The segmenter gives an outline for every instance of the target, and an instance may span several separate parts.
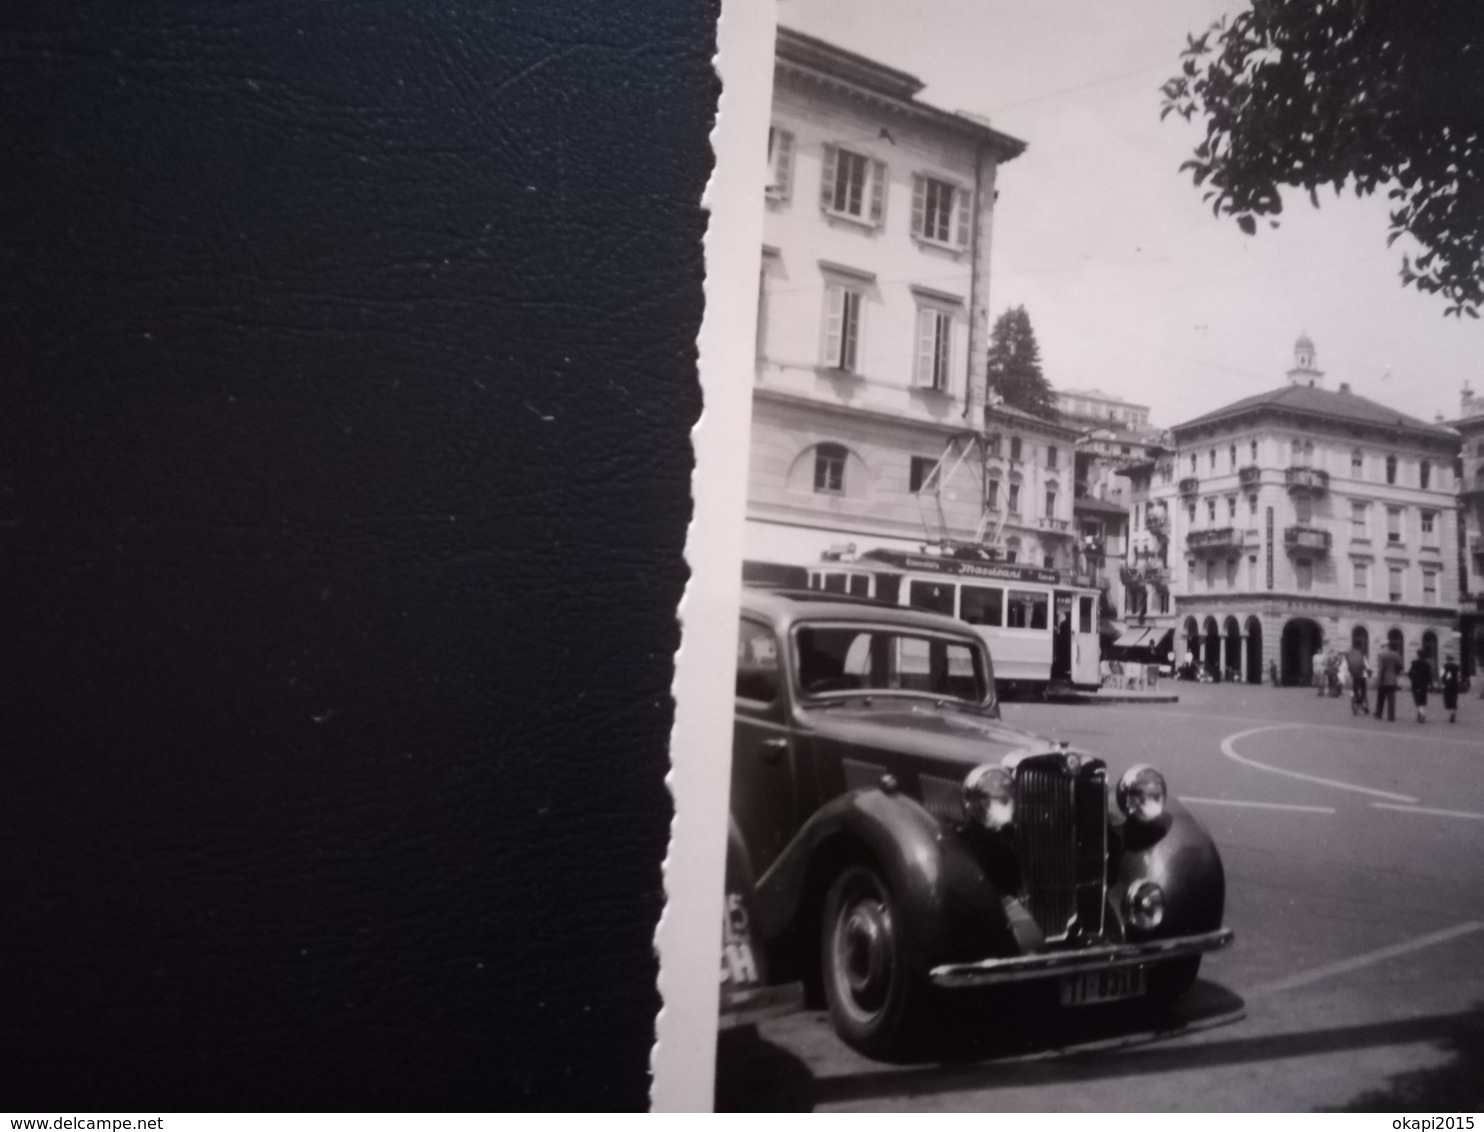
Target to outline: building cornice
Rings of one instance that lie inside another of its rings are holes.
[[[807,80],[850,97],[942,128],[990,149],[999,161],[1009,161],[1024,152],[1028,143],[996,130],[972,115],[943,110],[914,100],[923,85],[917,78],[841,49],[821,40],[782,27],[778,29],[774,66],[778,71]]]
[[[943,397],[954,405],[954,419],[942,420],[906,415],[823,400],[764,386],[754,386],[753,398],[795,407],[810,407],[825,413],[838,414],[850,419],[864,419],[914,429],[927,430],[943,436],[982,436],[982,432],[969,426],[962,416],[963,399],[959,397]]]

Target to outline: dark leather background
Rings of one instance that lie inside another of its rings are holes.
[[[664,775],[691,462],[688,433],[700,410],[693,346],[702,311],[701,196],[710,167],[715,0],[574,0],[117,3],[40,0],[0,8],[0,1109],[57,1111],[645,1106],[656,994],[652,951],[670,806]]]

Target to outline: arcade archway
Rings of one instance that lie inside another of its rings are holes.
[[[1356,625],[1352,631],[1351,638],[1351,646],[1359,650],[1364,655],[1369,656],[1370,652],[1369,635],[1367,628],[1363,625]]]
[[[1313,680],[1313,656],[1323,648],[1323,631],[1316,622],[1307,618],[1294,618],[1284,623],[1281,640],[1281,683],[1286,686],[1309,686]]]
[[[1233,616],[1228,616],[1223,623],[1224,648],[1223,669],[1222,675],[1225,680],[1229,672],[1233,679],[1244,679],[1241,653],[1242,649],[1241,632],[1237,619]]]
[[[1220,631],[1215,618],[1207,616],[1203,625],[1203,647],[1201,661],[1207,672],[1217,679],[1221,678],[1221,646]]]

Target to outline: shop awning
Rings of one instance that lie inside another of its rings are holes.
[[[1126,648],[1143,648],[1152,646],[1155,642],[1154,637],[1156,629],[1135,627],[1127,630],[1120,634],[1114,643],[1115,647]]]

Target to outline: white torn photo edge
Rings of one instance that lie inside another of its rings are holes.
[[[651,1106],[657,1111],[711,1111],[713,1104],[719,1001],[718,987],[736,648],[749,446],[758,278],[764,217],[760,207],[766,176],[765,140],[770,111],[776,14],[773,2],[723,0],[714,61],[722,88],[712,139],[714,167],[703,201],[710,214],[705,242],[705,311],[697,344],[703,409],[694,431],[693,513],[686,545],[689,578],[679,611],[682,633],[672,689],[675,705],[669,782],[675,806],[664,870],[666,905],[656,936],[662,1002],[651,1059]]]

